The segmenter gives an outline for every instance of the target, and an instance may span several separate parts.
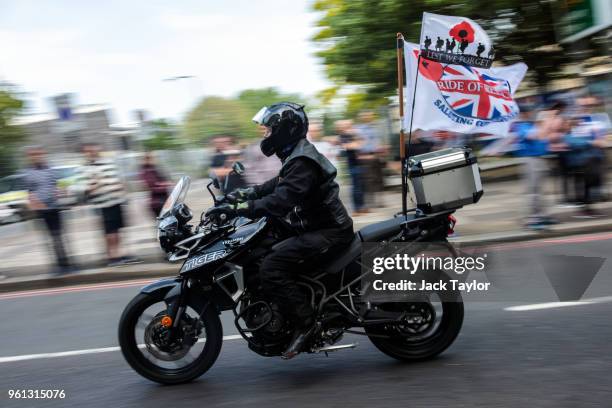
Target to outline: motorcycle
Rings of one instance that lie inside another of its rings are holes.
[[[158,218],[158,239],[170,262],[183,261],[178,276],[159,280],[142,288],[139,293],[126,307],[120,319],[118,334],[121,351],[129,365],[143,377],[162,384],[177,384],[191,381],[208,371],[217,359],[223,343],[223,330],[219,314],[231,310],[237,331],[251,350],[263,356],[280,356],[291,340],[296,324],[279,306],[265,296],[260,289],[258,270],[261,261],[279,242],[277,221],[266,217],[254,219],[221,215],[207,217],[203,211],[197,224],[190,224],[194,214],[184,202],[191,182],[188,176],[179,180],[164,205]],[[459,292],[431,293],[406,302],[373,303],[364,298],[362,281],[372,272],[361,268],[362,242],[446,242],[452,255],[457,254],[446,239],[454,225],[453,209],[428,215],[415,211],[367,226],[355,233],[353,241],[345,247],[322,254],[319,261],[308,273],[299,276],[299,284],[306,292],[315,311],[316,330],[304,351],[310,353],[325,353],[355,347],[355,344],[339,344],[344,333],[366,336],[383,353],[402,361],[420,361],[430,359],[441,353],[453,343],[462,326],[465,309]],[[214,179],[206,186],[216,206],[225,200],[213,192],[212,187],[220,188],[218,180]],[[243,174],[244,166],[235,162],[232,172]]]

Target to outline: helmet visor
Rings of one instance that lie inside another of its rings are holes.
[[[268,111],[268,107],[264,106],[256,113],[252,119],[252,121],[260,125],[264,125],[264,120]]]

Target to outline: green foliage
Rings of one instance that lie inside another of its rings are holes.
[[[0,89],[0,176],[4,176],[13,173],[17,164],[15,160],[18,143],[23,140],[24,134],[21,128],[10,124],[14,118],[20,113],[23,108],[23,102],[17,98],[8,90]]]
[[[188,138],[194,141],[199,142],[207,140],[214,136],[218,135],[239,136],[243,134],[245,130],[244,118],[248,116],[246,111],[238,101],[231,99],[226,99],[221,97],[211,96],[203,99],[186,117],[184,128],[186,134]]]
[[[142,142],[144,148],[149,151],[158,150],[180,149],[184,144],[178,135],[177,130],[175,125],[164,119],[152,120],[147,125],[150,132],[150,137]]]
[[[558,74],[566,57],[564,50],[553,47],[538,48],[556,43],[553,16],[554,2],[543,0],[473,0],[461,2],[446,0],[334,0],[317,0],[312,7],[322,15],[318,22],[320,30],[312,39],[322,48],[318,53],[324,63],[327,75],[336,85],[366,85],[366,100],[378,100],[382,97],[394,95],[397,89],[396,56],[396,33],[401,32],[407,41],[419,42],[422,14],[425,11],[442,14],[465,16],[478,21],[492,37],[497,51],[497,60],[507,63],[524,61],[539,84],[544,85]]]
[[[269,106],[275,103],[283,101],[289,101],[299,103],[304,103],[303,98],[297,94],[285,94],[281,93],[275,88],[265,88],[263,89],[255,89],[242,91],[238,96],[237,99],[250,116],[249,120],[264,106]]]
[[[186,136],[191,140],[199,142],[205,141],[216,135],[234,136],[240,139],[249,139],[259,137],[256,125],[252,122],[252,118],[261,107],[282,101],[290,101],[303,103],[304,99],[300,95],[294,94],[284,94],[273,88],[244,90],[236,98],[206,97],[188,114],[185,120],[184,129]]]

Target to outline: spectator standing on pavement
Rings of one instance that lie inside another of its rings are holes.
[[[156,166],[152,152],[146,152],[143,157],[143,161],[140,172],[140,179],[147,187],[149,191],[149,207],[155,218],[159,215],[162,207],[168,196],[168,191],[170,184],[161,171]]]
[[[61,210],[58,204],[58,198],[59,192],[57,186],[57,176],[47,163],[45,150],[39,146],[28,147],[26,152],[28,157],[30,167],[23,172],[23,177],[24,189],[28,191],[28,206],[37,216],[42,219],[51,238],[52,245],[56,260],[56,268],[55,273],[60,274],[70,272],[71,268],[63,237],[63,226]]]
[[[417,130],[413,130],[410,142],[410,144],[406,137],[405,145],[406,153],[407,157],[410,157],[427,153],[431,152],[434,148],[435,144],[430,140],[426,136],[427,131]],[[397,151],[396,161],[400,161],[399,153]]]
[[[528,215],[526,225],[528,229],[541,230],[557,222],[546,214],[546,207],[543,197],[543,187],[548,171],[548,165],[545,157],[548,153],[550,140],[557,140],[561,132],[562,121],[557,120],[557,111],[543,111],[538,113],[535,123],[532,122],[532,111],[526,110],[521,113],[521,119],[512,125],[511,131],[520,146],[518,155],[524,158],[523,173],[526,187],[528,202]]]
[[[123,206],[126,202],[126,192],[117,168],[112,161],[100,157],[100,146],[95,143],[87,143],[81,147],[87,163],[81,168],[80,181],[83,186],[87,202],[99,211],[103,225],[105,237],[108,266],[116,266],[139,262],[137,258],[129,256],[122,256],[120,230],[125,226]]]
[[[215,150],[215,153],[212,158],[210,166],[210,171],[214,177],[218,178],[222,192],[226,192],[232,191],[237,188],[241,188],[247,186],[242,175],[230,174],[232,170],[232,166],[234,162],[240,160],[241,152],[238,146],[234,145],[231,137],[227,136],[219,136],[212,139]]]
[[[369,111],[360,112],[359,119],[359,124],[355,127],[357,133],[363,141],[359,154],[360,163],[363,168],[363,182],[366,202],[368,206],[375,207],[380,194],[384,189],[384,157],[385,149],[381,141],[381,134],[375,126],[375,116],[373,112]]]
[[[568,148],[567,159],[567,164],[573,177],[574,185],[576,193],[576,201],[581,205],[581,211],[575,216],[582,218],[593,218],[600,215],[591,207],[595,200],[594,191],[600,184],[601,176],[603,169],[604,152],[602,149],[602,141],[593,127],[581,117],[572,117],[567,120],[567,132],[564,136],[564,141]]]
[[[334,166],[339,172],[338,165],[338,157],[340,152],[338,146],[328,141],[324,140],[323,129],[322,125],[317,122],[310,122],[307,136],[308,140],[316,147],[318,151],[324,155]]]
[[[589,169],[591,173],[591,186],[593,198],[599,200],[605,200],[608,193],[604,191],[605,183],[606,154],[604,149],[609,145],[609,138],[612,133],[612,125],[608,114],[604,112],[598,112],[597,110],[603,107],[603,103],[593,96],[588,96],[577,100],[579,110],[576,116],[578,122],[576,132],[585,135],[591,136],[592,140],[591,146],[594,151],[593,159],[589,164]]]
[[[275,156],[267,157],[261,151],[259,140],[248,145],[244,150],[244,163],[246,170],[244,174],[244,182],[249,186],[261,184],[278,175],[278,173],[281,167],[281,163]],[[259,130],[262,138],[267,129],[263,126],[260,126]]]
[[[363,144],[363,140],[354,132],[351,120],[340,120],[335,122],[335,127],[339,138],[339,142],[343,149],[352,183],[352,193],[353,215],[356,216],[364,214],[368,212],[364,200],[363,171],[359,158],[359,153]]]
[[[560,176],[562,194],[563,198],[562,206],[576,207],[576,202],[574,176],[571,171],[569,164],[569,150],[567,145],[563,139],[564,134],[567,132],[567,123],[564,115],[568,105],[562,101],[556,101],[549,108],[542,113],[547,119],[547,123],[544,125],[550,132],[548,136],[549,144],[549,152],[556,155],[557,172]]]

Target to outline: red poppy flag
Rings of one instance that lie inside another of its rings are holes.
[[[495,52],[492,43],[487,34],[477,23],[470,19],[461,17],[440,15],[425,12],[423,15],[420,45],[422,57],[447,64],[460,64],[484,68],[489,68],[494,60]]]
[[[406,95],[415,95],[414,111],[411,105],[412,101],[408,96],[404,111],[410,114],[404,117],[404,129],[438,130],[446,130],[463,133],[483,133],[507,136],[509,125],[520,112],[513,96],[524,76],[528,67],[522,63],[488,69],[475,67],[464,64],[454,65],[441,63],[418,57],[420,52],[418,45],[405,42],[404,47],[407,81]],[[410,115],[413,111],[412,122]],[[417,71],[419,77],[417,83]]]

